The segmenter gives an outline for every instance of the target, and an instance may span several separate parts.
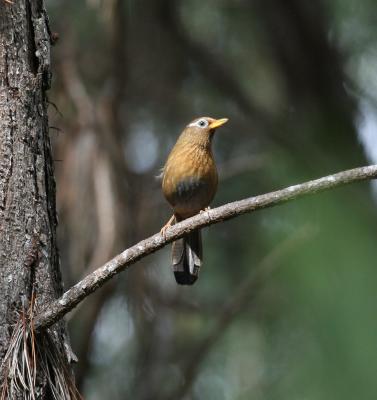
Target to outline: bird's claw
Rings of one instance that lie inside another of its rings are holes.
[[[165,240],[166,236],[166,232],[168,228],[172,226],[174,221],[175,221],[175,218],[174,213],[173,215],[165,225],[161,228],[160,233],[161,235]]]
[[[166,232],[169,227],[168,225],[167,227],[167,224],[163,226],[160,231],[161,236],[165,239],[166,237]]]

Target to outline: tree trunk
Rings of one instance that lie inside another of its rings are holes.
[[[43,399],[56,398],[52,394],[56,389],[49,384],[58,370],[72,384],[72,378],[67,349],[65,326],[60,323],[35,338],[32,331],[32,314],[62,293],[62,286],[56,242],[56,230],[55,187],[49,135],[46,92],[50,85],[50,33],[43,0],[19,0],[11,2],[0,0],[0,346],[2,394],[1,398],[28,398]],[[26,353],[30,355],[32,372],[36,375],[24,384],[12,382],[11,363],[18,362],[22,365],[22,354]],[[24,340],[20,349],[15,344],[15,332],[18,328],[22,329]],[[43,368],[43,360],[48,360],[50,370],[48,374]],[[74,398],[69,389],[67,395],[59,398]],[[10,349],[16,357],[10,360]],[[18,390],[17,385],[23,389]]]

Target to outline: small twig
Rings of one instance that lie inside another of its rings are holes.
[[[49,130],[52,130],[56,132],[58,136],[60,133],[64,133],[64,132],[61,128],[54,126],[49,126]]]
[[[234,218],[243,214],[252,212],[284,203],[306,195],[312,194],[355,182],[377,178],[377,164],[345,171],[300,184],[288,187],[284,189],[234,202],[210,210],[183,221],[166,230],[165,238],[158,234],[144,240],[124,251],[90,274],[64,293],[62,297],[53,302],[43,311],[35,317],[34,321],[36,331],[50,326],[59,320],[88,296],[99,288],[106,282],[114,276],[141,259],[165,246],[169,243],[180,238],[193,230]]]
[[[48,99],[47,98],[47,103],[53,107],[56,112],[60,117],[64,117],[63,115],[60,111],[57,105],[53,102]]]

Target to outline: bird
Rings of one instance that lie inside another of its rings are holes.
[[[193,120],[184,128],[171,151],[162,170],[162,192],[173,210],[173,215],[160,231],[163,236],[169,226],[200,213],[208,208],[216,193],[218,182],[218,175],[212,151],[212,143],[215,130],[225,124],[229,120],[226,118],[216,119],[208,117],[201,117]],[[193,285],[198,278],[203,256],[201,235],[200,230],[195,230],[172,243],[172,266],[176,282],[181,285]]]

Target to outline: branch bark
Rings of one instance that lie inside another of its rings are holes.
[[[377,164],[344,171],[300,184],[295,185],[269,193],[236,201],[202,213],[173,226],[167,230],[165,238],[160,234],[156,234],[127,249],[87,276],[63,294],[63,296],[53,302],[34,318],[35,328],[39,330],[50,326],[59,320],[88,296],[99,288],[111,278],[141,259],[194,230],[225,221],[244,214],[275,206],[304,196],[324,191],[355,182],[377,178]]]

